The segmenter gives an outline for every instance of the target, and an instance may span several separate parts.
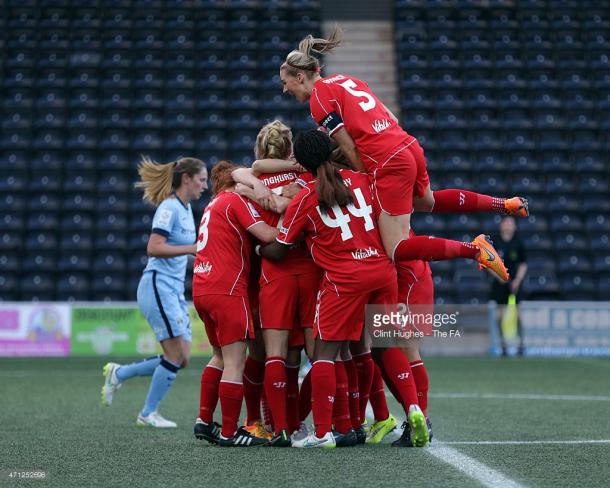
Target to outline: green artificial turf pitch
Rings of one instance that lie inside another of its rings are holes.
[[[466,486],[503,485],[508,481],[525,486],[608,486],[610,475],[610,361],[606,359],[538,359],[432,358],[427,360],[431,384],[430,413],[434,426],[434,440],[430,449],[393,449],[388,443],[327,451],[265,448],[223,449],[194,439],[192,429],[198,406],[199,372],[204,360],[196,357],[187,370],[181,371],[172,391],[161,405],[160,412],[180,425],[174,430],[157,430],[135,427],[135,420],[148,388],[149,378],[133,378],[119,390],[112,407],[100,407],[103,359],[4,359],[0,359],[0,470],[46,470],[49,476],[45,481],[0,480],[2,486],[81,486],[154,487],[158,486],[251,487],[289,486],[296,487]],[[391,411],[401,413],[395,402],[390,401]],[[499,441],[485,445],[481,441]]]

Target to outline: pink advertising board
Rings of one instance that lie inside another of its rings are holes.
[[[0,303],[0,356],[19,356],[23,357],[48,356],[70,356],[70,344],[71,322],[70,306],[65,304],[45,303]]]

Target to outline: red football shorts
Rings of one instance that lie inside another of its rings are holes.
[[[264,329],[292,329],[294,325],[306,328],[312,327],[314,318],[317,292],[320,286],[321,275],[317,272],[300,275],[293,275],[281,277],[262,286],[259,294],[261,326]]]
[[[413,138],[411,142],[401,146],[383,163],[374,170],[372,176],[372,186],[377,214],[381,211],[393,216],[410,214],[413,210],[413,197],[423,197],[426,188],[429,184],[429,177],[427,173],[426,162],[423,151],[417,140]]]
[[[193,297],[195,307],[204,324],[210,345],[217,347],[222,347],[238,341],[255,338],[249,300],[245,297],[225,295],[203,295]]]
[[[398,302],[405,304],[412,313],[421,314],[434,314],[434,287],[432,274],[428,263],[421,261],[413,261],[414,266],[410,267],[397,266],[398,276]],[[432,334],[432,326],[427,324],[417,326],[417,330],[427,336]]]
[[[304,344],[304,337],[301,328],[309,328],[313,327],[315,312],[317,292],[320,286],[321,272],[306,273],[308,274],[284,276],[262,286],[259,296],[260,303],[259,308],[260,320],[262,329],[274,329],[291,330],[289,341],[289,347],[296,347]]]
[[[363,330],[365,315],[365,305],[370,304],[396,304],[397,296],[397,282],[392,281],[383,287],[367,293],[348,295],[339,295],[328,288],[324,288],[319,292],[316,307],[316,317],[314,331],[314,338],[319,338],[326,341],[359,341]]]
[[[432,276],[430,268],[428,264],[422,261],[415,261],[418,265],[413,268],[409,268],[397,267],[398,275],[398,302],[408,305],[429,305],[434,304],[434,289]],[[419,267],[420,263],[424,264]]]

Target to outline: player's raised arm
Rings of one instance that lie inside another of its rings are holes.
[[[304,172],[307,170],[294,161],[278,159],[257,159],[252,165],[253,174],[257,176],[264,173],[273,173],[285,171],[291,171]]]

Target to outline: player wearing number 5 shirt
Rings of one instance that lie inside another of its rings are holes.
[[[429,260],[452,259],[458,257],[477,259],[482,267],[491,268],[504,282],[509,278],[501,260],[484,235],[479,236],[471,245],[440,238],[430,241],[426,235],[415,239],[409,239],[410,215],[413,210],[452,212],[496,211],[527,216],[527,201],[518,197],[507,200],[462,190],[451,189],[438,192],[431,191],[424,153],[417,140],[399,126],[396,118],[374,94],[365,82],[344,74],[322,77],[319,61],[314,55],[332,51],[342,43],[342,31],[337,27],[327,39],[318,39],[308,36],[300,42],[298,49],[290,52],[279,70],[284,90],[301,102],[309,102],[312,118],[334,138],[354,169],[368,173],[372,183],[375,209],[383,244],[387,254],[395,261],[419,259]],[[490,252],[479,253],[481,247]]]
[[[193,298],[195,307],[205,326],[208,338],[213,348],[213,356],[203,372],[201,380],[200,413],[195,429],[202,438],[222,446],[251,446],[267,444],[268,440],[253,436],[243,428],[237,428],[243,397],[243,385],[242,381],[246,355],[247,340],[253,338],[252,318],[248,297],[248,281],[250,273],[251,235],[263,242],[271,242],[275,237],[278,231],[263,222],[253,204],[234,192],[234,183],[230,173],[240,167],[222,160],[211,170],[214,197],[205,210],[201,220],[196,246],[193,280]],[[220,399],[222,414],[222,432],[218,436],[218,430],[213,423],[213,413],[218,399]]]

